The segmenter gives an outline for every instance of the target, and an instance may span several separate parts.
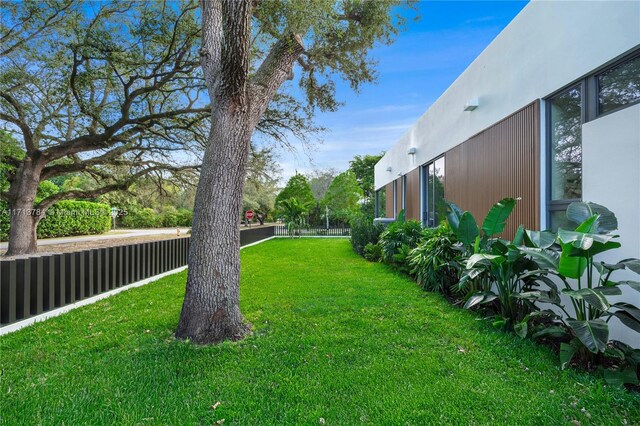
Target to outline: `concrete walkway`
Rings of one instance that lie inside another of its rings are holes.
[[[160,228],[158,229],[120,229],[112,230],[106,233],[98,235],[93,235],[69,237],[58,238],[38,239],[38,246],[42,246],[56,244],[63,244],[87,241],[110,240],[124,238],[159,235],[177,235],[177,228]],[[8,246],[8,242],[0,242],[0,250],[6,250]],[[182,227],[180,229],[181,236],[185,236],[189,229],[190,228]]]

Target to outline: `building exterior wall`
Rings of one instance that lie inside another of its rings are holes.
[[[615,263],[625,258],[640,258],[640,103],[589,122],[582,126],[583,154],[583,199],[603,205],[615,213],[618,220],[618,232],[620,237],[616,240],[622,244],[621,248],[599,255],[598,260],[610,263]],[[627,327],[617,325],[618,320],[613,318],[611,338],[633,343],[638,346],[638,335]],[[612,302],[624,301],[640,307],[640,293],[624,287],[623,296],[611,297]],[[637,280],[639,276],[629,271],[621,271],[611,278],[616,281],[625,280]]]
[[[539,142],[539,102],[535,102],[499,122],[445,153],[446,182],[445,187],[445,198],[470,211],[477,221],[481,221],[494,203],[505,197],[521,198],[508,221],[504,236],[512,237],[520,223],[529,229],[539,229]]]
[[[570,2],[534,0],[528,4],[395,145],[385,155],[375,167],[375,187],[380,188],[397,177],[398,173],[404,174],[435,158],[534,101],[545,97],[640,44],[640,1],[580,1]],[[479,107],[473,111],[463,111],[464,104],[473,97],[479,97]],[[415,155],[407,155],[407,150],[412,147],[418,148]],[[385,170],[390,166],[391,172]]]

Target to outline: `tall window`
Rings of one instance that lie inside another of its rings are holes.
[[[376,205],[375,216],[378,217],[386,217],[386,187],[382,187],[381,189],[377,190],[375,194],[376,198],[376,202],[375,207]]]
[[[570,202],[582,199],[582,140],[581,136],[582,116],[582,88],[579,84],[557,95],[550,100],[550,153],[551,157],[550,172],[550,213],[551,227],[555,229],[563,224],[564,212]]]
[[[423,166],[423,198],[424,202],[423,207],[423,223],[429,227],[436,227],[446,216],[446,205],[444,197],[445,179],[445,157],[441,157]]]
[[[566,207],[572,202],[582,199],[582,124],[607,114],[640,102],[640,51],[636,50],[632,53],[601,70],[584,78],[573,86],[548,99],[549,153],[550,158],[549,169],[549,224],[552,229],[569,226],[565,214]]]

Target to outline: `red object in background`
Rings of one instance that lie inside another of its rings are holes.
[[[246,218],[250,220],[251,218],[252,220],[254,216],[254,212],[252,210],[248,210],[245,214]]]

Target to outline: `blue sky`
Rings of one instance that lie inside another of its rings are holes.
[[[379,79],[377,84],[364,86],[360,94],[356,95],[344,84],[338,81],[337,88],[338,98],[347,104],[334,113],[317,114],[316,123],[325,127],[329,130],[320,136],[322,143],[316,143],[313,151],[308,156],[299,148],[297,154],[281,150],[280,159],[284,182],[297,171],[305,174],[315,169],[334,168],[340,171],[347,169],[349,160],[358,154],[375,154],[390,148],[520,11],[526,5],[526,1],[422,1],[417,6],[421,19],[417,22],[409,21],[407,31],[401,33],[393,45],[376,48],[372,55],[379,60]]]

